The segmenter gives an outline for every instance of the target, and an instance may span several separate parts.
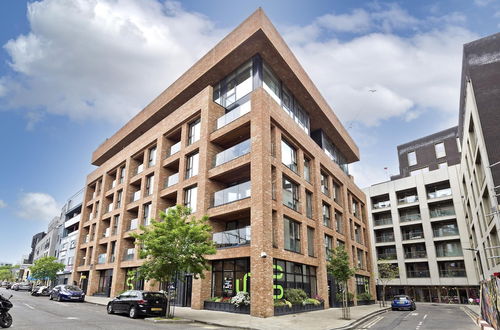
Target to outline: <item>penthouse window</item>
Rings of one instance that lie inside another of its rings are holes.
[[[437,144],[435,144],[435,148],[436,158],[441,158],[446,156],[445,147],[443,142]]]
[[[200,139],[201,131],[201,119],[199,118],[193,122],[189,124],[188,141],[188,145],[190,145],[194,143]]]
[[[253,90],[252,67],[252,61],[250,60],[234,71],[221,81],[214,86],[214,101],[224,107],[228,107],[240,99],[248,94]]]
[[[288,250],[293,252],[300,253],[301,252],[300,241],[301,237],[300,232],[300,223],[284,216],[284,246],[285,250]]]
[[[416,154],[415,151],[414,151],[407,153],[408,161],[409,166],[413,166],[417,164]]]
[[[297,172],[297,152],[295,148],[291,146],[285,141],[281,140],[281,153],[282,163],[289,168],[295,172]]]
[[[187,179],[192,177],[198,174],[199,166],[199,154],[198,152],[187,156],[186,165],[186,173],[185,178]]]

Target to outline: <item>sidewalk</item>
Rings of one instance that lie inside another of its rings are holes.
[[[358,320],[371,313],[381,312],[388,308],[380,308],[378,304],[370,305],[351,307],[351,320],[341,320],[342,308],[334,308],[318,311],[265,318],[253,317],[249,315],[205,310],[197,310],[186,307],[175,307],[175,316],[203,323],[235,328],[254,329],[264,329],[268,330],[279,329],[313,329],[324,330],[344,327]],[[86,296],[86,302],[101,305],[106,305],[112,298],[102,297]]]

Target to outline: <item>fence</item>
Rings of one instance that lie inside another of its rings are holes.
[[[500,325],[500,278],[493,278],[486,281],[481,282],[480,286],[481,288],[481,317],[487,322],[495,329],[499,329]]]

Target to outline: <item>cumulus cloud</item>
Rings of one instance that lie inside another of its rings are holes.
[[[28,117],[30,128],[40,118],[32,112],[39,111],[69,116],[74,119],[91,118],[121,123],[133,116],[170,84],[219,40],[223,33],[215,28],[211,21],[203,16],[183,10],[178,3],[168,1],[163,3],[152,0],[44,0],[28,4],[28,15],[31,31],[7,42],[4,47],[10,56],[10,66],[16,74],[9,77],[0,77],[0,106],[8,108],[28,108],[31,113]]]
[[[44,193],[33,192],[29,192],[22,195],[18,202],[18,206],[19,210],[17,213],[18,216],[25,219],[32,220],[47,221],[51,220],[54,216],[58,216],[60,212],[60,208],[55,200],[51,195]]]
[[[0,201],[0,209],[3,208],[7,207],[7,203],[5,201],[1,200]]]

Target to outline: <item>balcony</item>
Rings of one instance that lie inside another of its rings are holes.
[[[113,203],[110,203],[108,206],[107,211],[108,213],[113,211]]]
[[[373,204],[373,209],[378,209],[387,208],[391,206],[390,201],[381,201]]]
[[[412,259],[423,258],[427,258],[427,256],[426,251],[405,251],[404,255],[406,259]]]
[[[423,231],[412,231],[408,232],[403,232],[402,235],[403,240],[410,240],[423,239],[424,237]]]
[[[375,237],[376,243],[394,242],[394,236],[392,235],[380,235]]]
[[[249,139],[242,142],[215,155],[214,160],[214,167],[221,165],[242,156],[250,152],[251,143],[250,139]]]
[[[392,218],[388,217],[390,218],[383,218],[375,219],[374,222],[374,226],[391,225],[392,223]]]
[[[395,260],[397,259],[397,255],[396,252],[386,252],[382,253],[377,253],[377,255],[380,262],[380,259],[391,260]]]
[[[248,181],[243,183],[232,186],[214,193],[214,198],[213,205],[214,207],[226,204],[250,197],[251,195],[251,183],[252,182]]]
[[[430,277],[430,273],[429,270],[407,270],[407,277],[410,278],[426,278]]]
[[[135,250],[134,248],[131,248],[127,249],[125,254],[123,258],[123,261],[130,261],[134,259],[135,254]]]
[[[459,232],[457,227],[455,226],[448,227],[447,225],[447,227],[443,227],[439,228],[433,230],[433,233],[434,237],[439,237],[454,236],[459,235]]]
[[[461,249],[453,248],[441,248],[438,246],[436,246],[436,256],[439,257],[462,257],[463,255],[463,253]]]
[[[131,197],[131,202],[134,202],[139,200],[141,196],[141,192],[140,190],[135,192],[134,192]]]
[[[144,169],[144,164],[140,164],[137,168],[136,173],[136,175],[142,173]]]
[[[104,254],[99,254],[98,257],[97,264],[105,264],[106,262],[106,253],[102,253]]]
[[[455,214],[454,208],[453,207],[449,207],[447,208],[441,208],[431,209],[430,212],[430,217],[432,218],[441,217],[454,216]]]
[[[110,229],[109,227],[105,229],[103,233],[103,237],[105,238],[110,237],[111,231],[111,227]]]
[[[175,154],[180,151],[181,147],[181,141],[178,142],[174,144],[170,147],[169,155],[167,156],[171,156]]]
[[[252,227],[248,226],[243,228],[231,230],[215,233],[213,235],[213,240],[217,248],[221,248],[236,247],[245,245],[249,245],[251,241],[251,228]]]
[[[466,270],[464,269],[452,269],[454,270],[449,269],[447,270],[439,270],[439,276],[442,277],[466,277]]]
[[[250,101],[246,102],[247,103],[242,104],[231,111],[222,116],[217,119],[217,122],[216,129],[219,129],[225,126],[244,115],[245,114],[251,111],[251,106]]]
[[[165,181],[165,188],[171,187],[179,182],[179,174],[177,171],[177,173],[170,175]]]
[[[429,192],[427,192],[427,198],[430,199],[440,198],[444,197],[448,197],[452,195],[452,193],[451,188],[442,188],[444,189],[439,189]]]
[[[131,231],[129,230],[134,230],[138,228],[138,218],[137,218],[130,220],[130,224],[128,230]]]
[[[400,222],[405,222],[416,221],[421,220],[421,214],[419,213],[414,213],[410,214],[400,214]]]
[[[407,196],[399,198],[398,199],[398,205],[408,204],[418,202],[418,196],[414,195],[415,196]]]
[[[116,180],[117,179],[113,180],[111,184],[111,188],[115,188],[116,186]]]

